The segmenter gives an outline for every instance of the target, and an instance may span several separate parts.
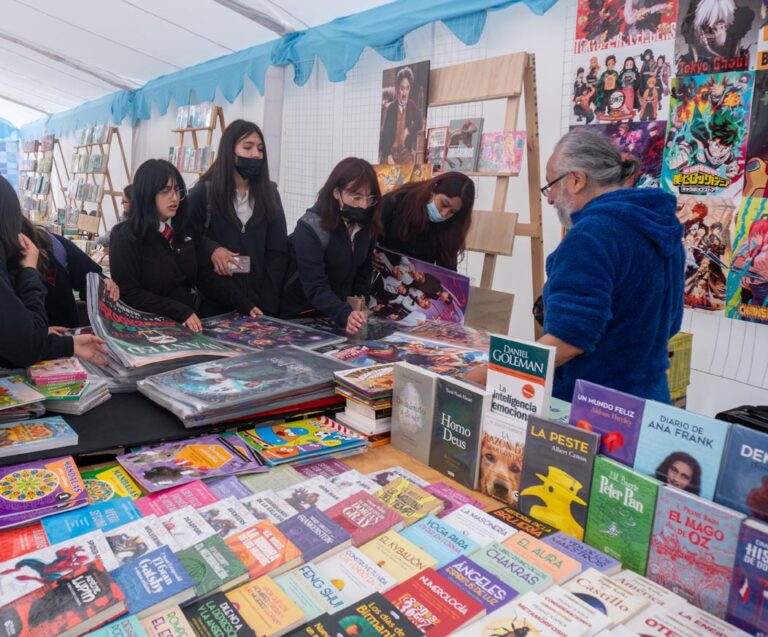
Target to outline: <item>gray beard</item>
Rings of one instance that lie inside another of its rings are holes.
[[[564,228],[568,230],[573,227],[573,222],[572,218],[571,213],[563,209],[556,208],[558,218],[561,224]]]

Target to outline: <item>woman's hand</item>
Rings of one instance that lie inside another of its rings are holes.
[[[249,313],[250,317],[255,318],[256,318],[263,315],[263,312],[258,307],[254,306],[250,311]]]
[[[29,267],[35,269],[37,268],[39,255],[39,250],[37,247],[26,235],[19,233],[18,238],[22,248],[22,257],[19,265],[23,268]]]
[[[365,312],[361,311],[352,311],[348,318],[346,328],[346,332],[350,334],[356,334],[360,329],[367,321],[367,317]]]
[[[232,265],[237,265],[233,258],[239,256],[239,253],[232,252],[222,246],[220,246],[214,250],[211,256],[211,261],[216,273],[222,276],[232,276]]]
[[[104,279],[104,284],[105,290],[109,299],[113,302],[119,301],[120,295],[119,287],[113,280],[109,279]]]
[[[182,324],[187,327],[191,330],[196,333],[202,332],[202,325],[200,320],[198,316],[193,312]]]
[[[61,326],[48,326],[48,335],[54,335],[65,336],[69,333],[69,328]]]
[[[99,365],[106,365],[107,361],[103,356],[106,352],[104,342],[100,337],[93,335],[77,335],[72,337],[74,345],[74,356],[81,359],[90,361]]]

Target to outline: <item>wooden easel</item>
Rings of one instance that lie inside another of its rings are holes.
[[[541,294],[544,280],[544,264],[541,211],[539,139],[535,72],[535,55],[523,52],[430,70],[429,106],[443,106],[470,102],[506,99],[504,131],[516,130],[521,98],[525,100],[526,153],[528,170],[529,211],[530,223],[517,223],[518,213],[505,211],[509,179],[518,175],[511,173],[469,173],[469,175],[496,179],[493,203],[490,211],[473,210],[473,220],[467,240],[467,250],[484,253],[484,259],[480,286],[472,288],[466,321],[469,325],[504,334],[508,333],[514,295],[494,290],[493,281],[498,256],[512,256],[516,237],[528,238],[531,244],[532,296],[533,301]],[[540,328],[536,324],[536,337],[541,335]]]

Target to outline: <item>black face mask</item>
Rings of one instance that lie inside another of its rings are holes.
[[[264,162],[263,158],[249,158],[236,155],[235,168],[242,178],[248,181],[254,181],[260,176]]]
[[[351,206],[345,203],[341,208],[341,215],[350,222],[357,223],[361,225],[367,225],[370,221],[373,209],[371,208],[366,208]]]

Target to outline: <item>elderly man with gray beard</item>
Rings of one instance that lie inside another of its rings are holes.
[[[540,342],[557,347],[554,396],[570,402],[576,379],[583,379],[642,397],[666,402],[670,400],[666,377],[669,338],[679,330],[682,317],[684,270],[683,228],[676,216],[676,198],[660,190],[626,187],[639,166],[635,158],[623,158],[620,149],[606,136],[583,129],[574,129],[560,140],[546,166],[547,184],[542,189],[568,232],[546,263],[547,280],[543,292],[545,333]]]

